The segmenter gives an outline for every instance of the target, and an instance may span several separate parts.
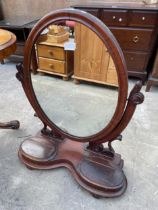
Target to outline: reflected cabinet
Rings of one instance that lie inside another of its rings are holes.
[[[66,23],[62,22],[60,29],[65,30],[65,34],[68,35],[64,41],[63,33],[59,31],[55,34],[49,31],[45,34],[40,36],[36,45],[38,67],[37,72],[40,72],[55,75],[62,76],[63,80],[67,80],[72,77],[77,85],[81,80],[92,82],[118,87],[118,80],[116,71],[115,66],[111,57],[107,49],[101,39],[91,30],[87,27],[82,24],[73,21],[73,36],[71,36],[71,30],[67,28]],[[65,48],[65,44],[71,45],[72,43],[75,45],[74,49]],[[53,25],[50,27],[56,27]]]
[[[72,75],[73,71],[74,61],[74,56],[72,51],[70,51],[64,50],[64,44],[63,42],[59,43],[50,42],[46,41],[39,41],[37,45],[36,44],[37,50],[38,66],[38,70],[36,71],[55,75],[62,76],[63,78],[63,80],[68,80],[69,76]]]

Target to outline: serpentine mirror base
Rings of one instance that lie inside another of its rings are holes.
[[[127,181],[122,169],[123,167],[123,161],[119,154],[114,153],[113,158],[111,155],[110,150],[102,154],[88,149],[86,143],[76,142],[69,139],[62,139],[54,138],[40,132],[34,137],[28,138],[21,144],[19,152],[19,157],[22,162],[30,169],[51,169],[61,167],[65,167],[69,169],[76,180],[80,185],[91,193],[95,197],[114,197],[119,196],[125,192],[127,185]]]

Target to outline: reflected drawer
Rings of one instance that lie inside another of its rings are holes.
[[[65,60],[65,53],[63,48],[59,47],[50,46],[44,45],[40,45],[40,43],[37,47],[38,56],[41,57],[51,58],[61,60]]]
[[[103,10],[102,14],[101,19],[106,25],[111,26],[126,26],[127,24],[127,10]]]
[[[114,35],[118,41],[120,45],[123,50],[135,50],[150,51],[151,47],[152,49],[153,34],[154,30],[150,29],[132,29],[128,28],[128,29],[121,28],[117,29],[115,28],[111,28],[111,30]]]
[[[130,72],[131,70],[134,71],[142,72],[146,70],[147,65],[150,54],[146,53],[134,52],[124,52],[125,60],[126,60],[127,68]]]
[[[130,18],[129,25],[132,26],[136,26],[149,27],[153,27],[155,26],[157,21],[158,21],[157,13],[155,12],[145,11],[147,12],[141,11],[132,11],[130,14]]]
[[[65,63],[64,61],[60,61],[52,59],[45,58],[39,57],[39,68],[42,70],[46,70],[52,72],[61,73],[65,73]]]

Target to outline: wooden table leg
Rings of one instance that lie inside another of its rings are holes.
[[[146,90],[144,91],[149,92],[152,85],[152,83],[149,79],[146,86]]]
[[[0,122],[0,129],[18,129],[20,126],[20,122],[16,120],[14,120],[9,122],[3,123]]]

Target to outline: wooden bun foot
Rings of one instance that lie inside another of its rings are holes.
[[[87,190],[96,197],[114,197],[119,196],[125,192],[127,185],[126,178],[122,170],[123,165],[123,161],[119,154],[115,154],[113,158],[107,156],[93,151],[88,150],[85,143],[76,142],[66,139],[58,141],[52,138],[40,134],[36,136],[28,139],[23,142],[20,147],[19,152],[19,157],[22,162],[29,168],[34,169],[51,169],[59,167],[65,167],[69,169],[76,180],[81,186]]]

